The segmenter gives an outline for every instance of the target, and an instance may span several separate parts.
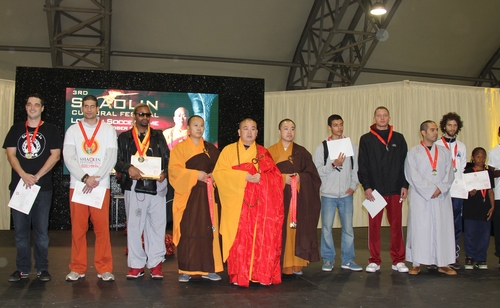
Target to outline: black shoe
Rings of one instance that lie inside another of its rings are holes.
[[[38,273],[37,274],[38,277],[40,281],[47,282],[51,280],[51,276],[48,271],[44,270]]]
[[[21,280],[22,279],[28,278],[28,273],[24,273],[19,271],[20,270],[16,270],[9,278],[9,282],[16,282]]]
[[[449,268],[450,267],[455,270],[460,270],[461,268],[461,266],[458,260],[458,258],[455,263],[451,264],[449,264]]]

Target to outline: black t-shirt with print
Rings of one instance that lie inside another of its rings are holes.
[[[57,127],[49,123],[45,122],[40,126],[35,139],[32,143],[32,159],[26,158],[28,151],[25,122],[14,124],[10,129],[4,141],[3,148],[7,148],[16,147],[16,156],[21,166],[26,173],[35,175],[41,169],[51,154],[51,150],[62,148],[62,139]],[[48,171],[36,184],[40,186],[42,191],[52,190],[53,186],[52,181],[52,171]],[[8,189],[14,191],[20,179],[18,173],[12,169],[12,179]],[[28,127],[29,137],[31,139],[36,128],[34,127]]]

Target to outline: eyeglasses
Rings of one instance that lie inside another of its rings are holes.
[[[135,115],[138,115],[140,117],[149,117],[147,118],[151,117],[152,113],[147,113],[142,112],[138,113],[135,113]]]

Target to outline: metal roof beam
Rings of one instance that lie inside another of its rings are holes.
[[[377,31],[387,26],[394,15],[402,0],[384,0],[388,13],[386,17],[379,18],[369,14],[369,10],[372,4],[372,0],[316,0],[313,5],[295,53],[293,63],[299,64],[301,68],[295,67],[290,68],[287,84],[287,89],[306,89],[316,87],[313,83],[318,82],[329,88],[333,85],[353,85],[366,64],[378,42]],[[340,83],[332,82],[339,78]]]
[[[65,0],[46,0],[45,5],[49,34],[49,40],[53,67],[64,68],[77,68],[110,70],[110,58],[111,4],[112,0],[87,0],[86,7],[73,7],[61,6],[61,3]],[[90,65],[92,66],[79,67],[79,65]],[[77,37],[78,43],[74,44]],[[90,2],[91,7],[88,7]],[[84,6],[84,4],[77,5]]]

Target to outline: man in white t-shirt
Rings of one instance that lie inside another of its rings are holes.
[[[87,266],[87,245],[86,236],[89,218],[92,223],[96,239],[95,244],[94,262],[99,278],[105,281],[114,281],[114,276],[111,272],[113,268],[109,229],[110,184],[109,175],[117,160],[117,135],[112,125],[102,122],[98,117],[98,111],[97,98],[92,95],[88,95],[83,98],[81,108],[84,118],[68,128],[64,140],[63,155],[65,164],[71,174],[70,193],[70,209],[72,232],[72,246],[70,272],[66,277],[66,281],[76,281],[84,277]],[[95,188],[100,187],[106,189],[101,209],[71,201],[77,183],[84,194],[92,194]]]

